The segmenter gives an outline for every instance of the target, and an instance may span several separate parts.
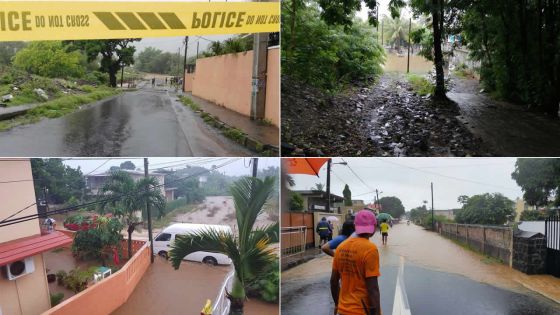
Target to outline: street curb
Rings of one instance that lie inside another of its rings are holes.
[[[520,281],[516,281],[519,283],[524,287],[528,289],[549,299],[559,304],[560,304],[560,300],[555,297],[551,295],[540,291],[533,288],[532,286],[528,285],[527,284]]]
[[[0,121],[3,120],[8,120],[21,115],[25,115],[28,111],[36,107],[36,106],[40,106],[40,104],[35,104],[37,105],[30,105],[26,108],[22,108],[18,110],[8,111],[9,112],[0,113]],[[27,105],[23,105],[21,106],[25,106]]]
[[[285,271],[292,268],[307,262],[316,258],[318,257],[308,257],[310,256],[295,260],[297,261],[293,261],[281,266],[281,271]]]
[[[199,108],[195,109],[188,104],[182,101],[184,97],[195,103],[191,99],[185,96],[178,95],[178,100],[183,106],[187,107],[199,116],[206,124],[215,128],[221,131],[222,135],[240,144],[246,148],[254,152],[263,154],[265,156],[279,156],[279,148],[269,144],[265,144],[249,136],[242,130],[234,126],[232,126],[220,120],[218,117],[208,113]]]

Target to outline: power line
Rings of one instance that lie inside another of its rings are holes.
[[[0,220],[0,224],[4,222],[14,216],[31,207],[37,204],[36,203],[35,201],[34,203],[33,203],[18,211],[7,217],[1,221]]]
[[[347,165],[349,169],[361,182],[366,188],[370,189],[372,188],[368,186],[364,180],[362,180],[362,179],[351,167],[345,160],[341,158],[343,162],[345,162]]]
[[[123,194],[114,196],[104,199],[65,208],[49,211],[42,214],[35,214],[8,220],[11,217],[34,205],[30,205],[24,209],[20,210],[9,217],[0,222],[0,227],[11,225],[37,219],[43,217],[53,214],[59,214],[72,211],[77,209],[108,202],[115,200],[121,199],[123,197],[133,195],[131,194]],[[170,181],[167,184],[169,184],[188,179],[189,178],[198,176],[205,173],[210,172],[219,168],[224,167],[237,161],[240,158],[236,158],[217,166],[215,166],[210,169],[206,169],[203,171]],[[154,185],[153,189],[159,188],[165,185],[165,184]]]
[[[86,176],[87,176],[93,173],[100,168],[106,164],[111,160],[109,159],[106,160],[101,164],[93,170],[87,174],[83,175]]]

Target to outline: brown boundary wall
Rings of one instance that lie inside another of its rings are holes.
[[[480,252],[491,257],[499,259],[511,267],[512,265],[513,237],[513,229],[509,227],[492,226],[463,224],[441,223],[440,233],[444,236],[459,241]]]
[[[281,226],[285,227],[306,226],[307,230],[306,239],[306,247],[314,247],[314,226],[313,215],[312,213],[298,212],[282,212],[281,219]],[[287,238],[283,238],[281,244],[282,249],[290,248],[292,245]]]
[[[150,264],[150,250],[149,243],[146,242],[132,258],[119,270],[109,277],[95,284],[83,291],[43,313],[43,315],[69,315],[80,314],[103,315],[111,313],[125,303],[134,290],[144,274],[147,270]]]
[[[191,91],[193,95],[240,113],[246,116],[250,116],[251,112],[253,51],[197,59],[195,74],[185,74],[186,91]],[[278,47],[268,48],[265,118],[273,124],[279,127],[280,93],[280,52]]]

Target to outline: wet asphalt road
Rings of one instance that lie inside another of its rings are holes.
[[[55,119],[45,119],[35,124],[20,126],[5,132],[0,132],[0,156],[175,156],[251,156],[251,152],[223,136],[208,126],[197,116],[178,102],[175,96],[161,88],[142,87],[137,91],[129,92],[86,106],[71,114]]]
[[[405,263],[404,272],[404,278],[405,288],[413,315],[484,314],[531,315],[537,314],[544,315],[560,314],[560,305],[538,295],[529,293],[521,294],[474,281],[462,276],[423,268],[410,263]],[[321,315],[331,314],[334,306],[330,293],[330,275],[326,274],[310,280],[282,282],[282,314],[294,315],[298,314]],[[392,314],[393,305],[398,268],[394,265],[381,266],[381,275],[379,279],[381,298],[381,305],[383,314]]]

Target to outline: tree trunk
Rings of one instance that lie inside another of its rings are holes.
[[[439,1],[443,0],[434,0],[432,4],[432,20],[434,43],[434,60],[436,71],[436,82],[435,97],[440,99],[446,97],[445,92],[445,87],[443,65],[443,57],[441,43],[442,30],[440,28],[440,20],[440,16],[439,5]]]
[[[110,81],[109,83],[110,87],[116,87],[117,85],[117,81],[116,72],[118,71],[113,70],[113,68],[112,67],[109,71],[109,77]]]
[[[132,255],[132,243],[131,236],[134,230],[135,230],[135,226],[136,225],[133,224],[129,225],[127,230],[128,234],[128,240],[127,244],[128,254],[128,259],[131,259]]]
[[[238,278],[237,273],[234,277],[232,288],[232,293],[227,293],[226,291],[227,297],[231,302],[230,307],[229,315],[244,315],[244,310],[245,290],[242,283]]]

